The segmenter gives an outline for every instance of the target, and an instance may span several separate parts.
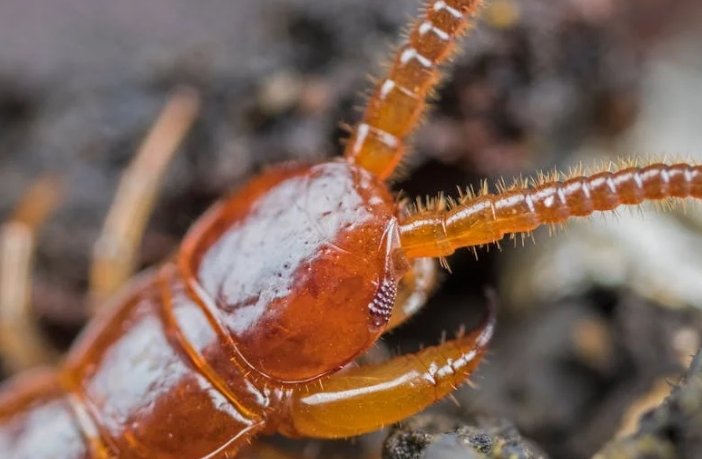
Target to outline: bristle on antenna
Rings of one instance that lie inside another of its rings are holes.
[[[426,111],[426,99],[441,78],[440,66],[454,52],[456,39],[468,30],[471,18],[482,4],[482,0],[431,0],[425,3],[423,14],[408,30],[406,42],[399,47],[385,77],[378,82],[372,96],[369,100],[362,120],[356,125],[345,149],[345,156],[348,161],[361,166],[383,179],[390,177],[405,153],[406,140],[416,129]]]
[[[645,201],[658,201],[662,209],[669,208],[674,198],[702,198],[702,166],[685,163],[672,164],[654,163],[643,167],[635,166],[629,161],[622,164],[622,168],[611,162],[603,165],[590,176],[574,175],[564,177],[556,171],[544,174],[540,173],[531,182],[519,178],[510,186],[497,184],[498,194],[489,194],[485,184],[477,196],[470,192],[454,206],[447,206],[443,209],[418,208],[416,212],[403,219],[400,226],[402,248],[409,257],[445,257],[462,247],[471,247],[498,242],[505,234],[529,232],[542,225],[560,225],[570,218],[588,216],[597,211],[611,211],[622,205],[638,205]],[[582,167],[571,170],[571,174],[580,172]]]

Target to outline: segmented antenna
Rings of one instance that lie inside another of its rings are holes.
[[[363,167],[383,179],[391,175],[405,152],[405,140],[415,129],[425,110],[427,95],[436,85],[441,76],[439,65],[447,59],[456,48],[456,39],[468,30],[471,18],[482,4],[482,0],[431,0],[426,3],[424,16],[414,23],[410,30],[408,41],[399,48],[386,77],[380,81],[368,103],[363,118],[353,130],[345,150],[347,160]]]
[[[541,225],[561,223],[574,216],[587,216],[596,211],[607,211],[623,205],[636,205],[649,200],[661,200],[669,198],[702,198],[702,166],[681,163],[672,165],[652,164],[645,167],[631,167],[616,172],[604,171],[588,177],[578,176],[562,181],[547,181],[531,188],[515,187],[496,195],[486,194],[459,203],[449,209],[422,210],[406,218],[400,225],[401,244],[408,257],[438,257],[450,255],[458,248],[474,246],[499,241],[505,234],[531,231]]]

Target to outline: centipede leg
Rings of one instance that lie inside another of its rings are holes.
[[[0,228],[0,355],[8,371],[17,372],[53,360],[55,354],[42,335],[32,314],[31,307],[31,283],[33,260],[36,247],[36,234],[57,204],[61,194],[61,185],[57,179],[47,176],[37,181],[25,195],[9,219]]]
[[[94,313],[103,301],[130,278],[136,266],[137,250],[156,199],[167,167],[196,117],[199,107],[199,97],[192,88],[180,88],[172,96],[140,147],[135,157],[122,177],[113,203],[109,211],[100,236],[94,246],[92,264],[90,274],[91,308]]]
[[[430,258],[418,258],[413,261],[412,269],[402,278],[398,287],[398,291],[396,301],[391,318],[388,325],[388,331],[402,324],[421,309],[426,302],[437,281],[437,269],[435,261]]]
[[[448,394],[465,381],[478,365],[493,333],[495,318],[494,309],[478,328],[467,334],[437,346],[426,348],[415,354],[400,356],[378,365],[355,367],[324,380],[318,385],[310,385],[292,394],[286,420],[280,425],[280,432],[287,435],[326,438],[348,437],[370,432],[415,414]]]

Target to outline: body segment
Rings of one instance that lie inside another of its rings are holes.
[[[213,208],[190,233],[176,258],[128,285],[110,308],[89,327],[72,350],[59,374],[46,374],[44,383],[13,397],[9,389],[4,411],[0,411],[0,438],[31,439],[35,431],[11,432],[22,417],[52,409],[69,421],[65,428],[81,438],[74,457],[92,457],[103,451],[120,458],[156,457],[200,458],[235,452],[262,429],[275,429],[289,396],[308,381],[338,370],[374,343],[389,321],[397,284],[409,265],[397,250],[398,239],[393,199],[383,184],[364,170],[342,161],[309,166],[284,166],[276,168]],[[287,241],[287,250],[265,251],[264,245],[271,239]],[[43,408],[21,403],[18,399],[48,400]]]

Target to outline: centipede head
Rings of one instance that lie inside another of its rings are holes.
[[[282,166],[264,173],[217,207],[194,228],[184,246],[194,276],[216,305],[216,313],[235,342],[241,356],[254,371],[280,382],[303,382],[336,371],[370,347],[385,329],[392,312],[398,282],[409,266],[399,247],[395,202],[385,184],[363,169],[342,160],[310,166]]]

